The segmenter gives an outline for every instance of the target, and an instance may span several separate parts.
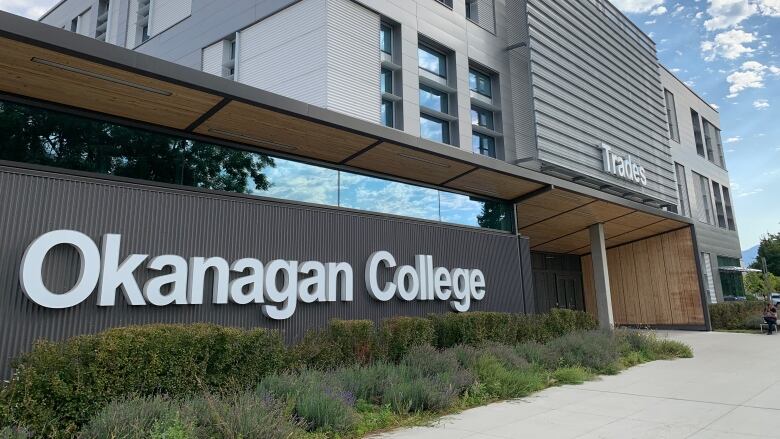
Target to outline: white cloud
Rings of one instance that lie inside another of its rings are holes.
[[[767,99],[758,99],[753,102],[753,107],[760,110],[766,109],[770,107],[770,105]]]
[[[701,48],[706,61],[712,61],[719,57],[731,60],[736,59],[745,54],[751,53],[755,50],[746,45],[757,40],[757,35],[738,29],[718,33],[712,41],[705,41],[701,43]]]
[[[750,191],[742,192],[738,194],[737,193],[737,198],[741,198],[750,196],[758,194],[763,192],[763,188],[757,188]]]
[[[780,75],[780,68],[773,66],[767,66],[755,61],[748,61],[743,63],[740,69],[728,75],[726,79],[729,84],[729,98],[735,97],[741,92],[750,88],[764,88],[767,73],[774,75]]]
[[[747,0],[710,0],[709,7],[707,10],[711,18],[704,22],[706,30],[711,30],[725,29],[737,25],[757,12],[757,6]]]
[[[664,3],[664,0],[613,0],[612,3],[623,12],[628,13],[647,13]]]
[[[711,107],[716,110],[716,111],[720,109],[720,106],[716,104],[712,103],[708,105],[710,105],[710,107]]]
[[[759,12],[763,15],[776,17],[780,16],[780,0],[758,0],[757,5]]]
[[[665,14],[667,12],[667,8],[664,6],[662,5],[657,7],[650,12],[650,15],[656,16]]]
[[[57,0],[0,0],[0,10],[6,11],[15,14],[24,16],[36,20],[51,8],[55,4]]]
[[[743,139],[739,136],[735,136],[733,137],[728,137],[730,138],[725,139],[724,143],[728,144],[732,143],[736,143],[741,141]]]

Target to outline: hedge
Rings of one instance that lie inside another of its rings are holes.
[[[40,436],[69,437],[112,400],[128,396],[147,397],[158,395],[177,397],[204,392],[254,387],[266,375],[306,369],[331,370],[340,367],[372,364],[378,360],[397,363],[413,348],[433,345],[440,348],[490,343],[515,344],[530,341],[542,343],[576,330],[587,330],[597,327],[595,320],[585,313],[566,310],[553,310],[548,314],[534,316],[481,312],[427,316],[423,318],[401,317],[385,320],[378,330],[372,321],[333,321],[323,330],[310,332],[296,345],[286,348],[280,333],[261,329],[245,330],[206,324],[182,325],[153,325],[116,328],[94,335],[78,336],[62,342],[38,341],[31,352],[15,360],[13,378],[0,389],[0,420],[3,424],[26,427]]]
[[[745,301],[743,302],[728,302],[713,304],[709,304],[710,317],[713,329],[720,330],[758,329],[758,324],[762,321],[763,311],[766,303],[762,301]]]

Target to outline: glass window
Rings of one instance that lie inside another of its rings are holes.
[[[464,195],[445,192],[440,192],[441,214],[442,221],[452,223],[508,231],[512,231],[512,215],[511,210],[506,203],[487,201],[483,201]]]
[[[490,98],[492,95],[492,87],[491,80],[490,76],[470,68],[469,77],[469,82],[470,90]]]
[[[687,184],[687,180],[685,174],[685,168],[681,165],[675,162],[677,185],[678,196],[679,202],[679,213],[684,216],[689,216],[689,200]]]
[[[665,90],[665,97],[667,114],[668,128],[671,139],[677,142],[681,141],[680,140],[679,135],[679,129],[676,109],[675,98],[673,94],[669,90]]]
[[[206,189],[232,192],[380,212],[431,220],[511,231],[511,209],[505,203],[478,201],[466,196],[444,193],[434,189],[360,175],[230,147],[207,143],[86,118],[69,114],[0,101],[0,159],[81,171]],[[445,122],[439,132],[447,133]],[[446,203],[441,209],[440,196]]]
[[[697,151],[698,155],[702,157],[706,157],[704,148],[704,144],[702,138],[700,119],[698,114],[695,110],[691,109],[691,116],[694,134]]]
[[[446,56],[443,54],[426,46],[419,46],[418,51],[418,57],[419,67],[430,72],[442,77],[447,77]]]
[[[495,138],[479,133],[472,133],[472,143],[473,151],[476,153],[494,158],[496,157],[495,148]]]
[[[717,218],[717,223],[719,227],[723,228],[727,228],[725,212],[720,186],[719,184],[712,180],[712,189],[713,191],[716,210],[715,211]]]
[[[712,204],[710,190],[709,180],[705,177],[694,172],[694,190],[696,195],[697,211],[697,218],[699,221],[714,225],[713,217],[711,213],[712,211]]]
[[[449,113],[448,98],[448,94],[444,92],[425,86],[421,85],[419,89],[420,101],[420,106],[436,111],[444,113]]]
[[[494,128],[493,114],[491,111],[487,110],[477,107],[472,107],[471,112],[471,117],[472,125],[475,125],[493,130]]]
[[[393,94],[393,73],[391,70],[382,68],[381,71],[380,82],[381,92],[386,93]]]
[[[340,193],[340,202],[342,207],[375,212],[392,214],[439,221],[438,190],[413,185],[345,172],[341,172]]]
[[[736,230],[735,220],[734,217],[732,204],[729,189],[724,186],[722,187],[723,193],[723,198],[725,206],[728,228],[730,230]]]
[[[477,18],[477,1],[475,0],[466,0],[466,18],[476,22]]]
[[[386,126],[390,127],[394,127],[394,105],[392,101],[386,100],[382,100],[380,109],[380,113],[381,123]]]
[[[715,162],[715,157],[713,144],[712,127],[710,123],[706,119],[702,118],[703,132],[707,154],[708,161]]]
[[[382,23],[380,27],[380,50],[388,54],[392,54],[392,28],[386,24]]]
[[[448,122],[423,114],[420,116],[421,134],[422,138],[433,141],[443,143],[450,143],[449,126]]]
[[[709,160],[717,165],[722,167],[724,163],[720,133],[718,129],[706,119],[702,118],[703,128],[706,146]]]

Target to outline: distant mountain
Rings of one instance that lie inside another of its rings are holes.
[[[742,251],[742,256],[743,262],[747,267],[756,260],[758,253],[759,244],[747,249]]]

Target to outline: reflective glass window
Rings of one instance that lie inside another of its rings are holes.
[[[441,220],[445,222],[492,229],[508,231],[512,231],[512,217],[510,208],[506,203],[490,201],[483,201],[464,195],[445,192],[440,192],[441,214]]]
[[[448,97],[447,93],[425,86],[421,85],[419,90],[420,100],[420,106],[436,111],[444,113],[448,113],[449,108],[448,103]]]
[[[426,115],[421,115],[420,120],[421,137],[433,141],[443,143],[449,143],[449,126],[448,122]]]
[[[446,60],[446,56],[443,54],[426,46],[419,46],[418,51],[419,67],[430,72],[442,77],[447,77]]]
[[[341,171],[340,187],[340,205],[347,208],[399,215],[439,221],[438,202],[438,190],[427,188]]]

